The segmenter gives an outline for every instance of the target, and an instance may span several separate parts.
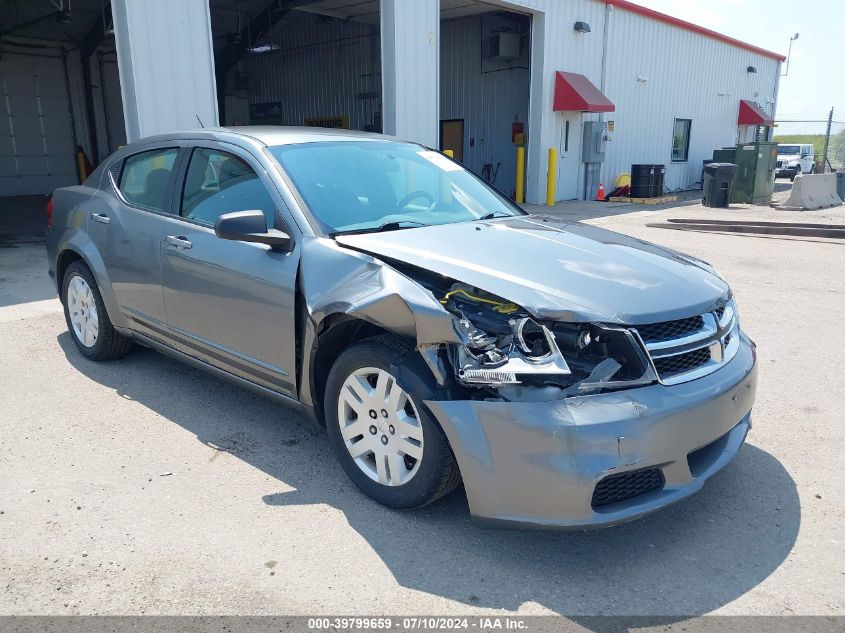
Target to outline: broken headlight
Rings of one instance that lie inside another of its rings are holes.
[[[642,347],[628,329],[600,324],[540,323],[529,317],[521,315],[502,320],[490,331],[482,330],[465,316],[455,320],[455,327],[464,344],[453,346],[453,362],[458,380],[465,384],[494,387],[507,397],[522,397],[524,388],[539,388],[550,398],[596,392],[600,390],[624,388],[654,382],[656,375]]]
[[[458,378],[467,383],[500,385],[505,384],[519,384],[522,376],[565,376],[571,373],[552,332],[545,326],[537,323],[527,316],[508,320],[509,331],[499,335],[492,335],[479,330],[464,316],[456,322],[456,330],[465,343],[457,347],[456,365]]]

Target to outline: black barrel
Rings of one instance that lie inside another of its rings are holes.
[[[644,198],[653,197],[655,172],[653,164],[633,164],[631,168],[631,197],[636,198]]]
[[[653,188],[652,197],[659,197],[663,196],[665,172],[665,166],[662,164],[651,165],[654,169]]]

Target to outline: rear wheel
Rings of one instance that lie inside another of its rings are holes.
[[[61,297],[68,329],[81,354],[93,360],[110,360],[120,358],[128,352],[132,344],[131,340],[117,332],[110,321],[94,277],[89,268],[82,261],[74,261],[66,269],[63,280]]]
[[[366,494],[383,505],[399,509],[417,508],[432,502],[454,489],[460,481],[458,469],[443,432],[430,416],[421,402],[434,394],[433,378],[410,344],[398,337],[386,335],[363,341],[349,348],[337,360],[331,370],[326,387],[325,406],[327,429],[334,452],[348,476]]]

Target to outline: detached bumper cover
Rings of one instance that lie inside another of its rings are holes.
[[[724,367],[706,377],[673,386],[657,385],[611,393],[547,402],[459,401],[430,401],[426,403],[446,432],[461,470],[471,512],[479,523],[549,527],[590,527],[624,522],[678,501],[700,490],[706,480],[730,461],[742,445],[750,425],[750,413],[756,391],[756,355],[751,341],[742,333],[740,350]],[[606,476],[657,466],[665,482],[661,488],[620,502],[593,508],[592,499],[596,484]]]

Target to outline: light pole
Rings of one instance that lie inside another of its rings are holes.
[[[785,77],[788,75],[789,67],[791,56],[791,50],[793,42],[798,39],[800,33],[795,33],[789,40],[789,44],[788,53],[786,61],[786,67],[785,72],[781,76]]]

